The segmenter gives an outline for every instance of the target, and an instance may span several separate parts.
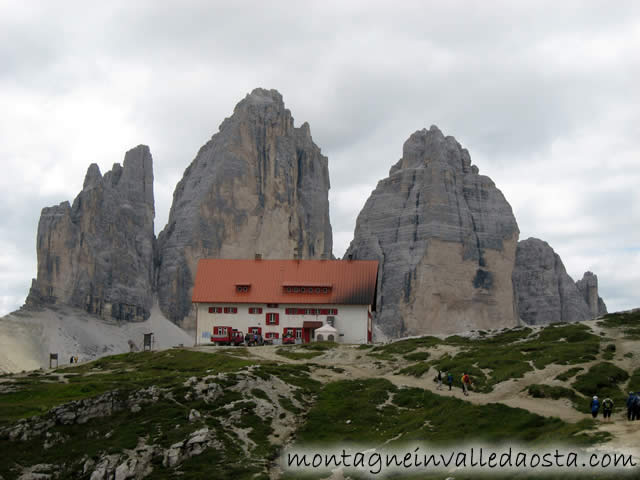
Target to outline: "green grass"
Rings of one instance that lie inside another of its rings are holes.
[[[448,337],[445,343],[458,346],[464,350],[454,356],[446,355],[439,359],[428,364],[445,372],[450,371],[454,377],[454,384],[460,387],[460,378],[465,372],[471,375],[476,389],[481,392],[490,392],[496,384],[514,378],[520,378],[534,368],[541,369],[551,364],[574,364],[594,360],[600,351],[600,338],[592,333],[589,327],[579,324],[559,324],[547,327],[535,335],[530,328],[509,330],[490,337],[473,339],[457,336]]]
[[[602,320],[597,324],[604,327],[621,329],[625,335],[626,338],[631,339],[640,339],[640,311],[630,313],[614,313],[605,315]]]
[[[430,363],[421,362],[409,366],[402,369],[395,373],[399,374],[404,375],[414,376],[419,378],[420,377],[429,370],[431,366]],[[445,377],[442,381],[446,381]]]
[[[555,377],[556,380],[565,381],[569,380],[569,379],[574,377],[580,372],[584,370],[584,368],[580,367],[574,367],[560,374]]]
[[[633,371],[629,380],[627,388],[625,393],[628,393],[630,391],[636,392],[640,391],[640,368],[639,368]]]
[[[302,352],[291,350],[295,347],[284,347],[276,349],[276,354],[281,356],[287,358],[294,360],[307,360],[322,355],[323,353],[322,351],[318,351]]]
[[[442,341],[435,337],[427,336],[425,337],[415,338],[397,341],[384,345],[374,347],[368,355],[376,354],[381,357],[391,358],[392,355],[404,355],[414,351],[420,348],[430,348],[442,343]]]
[[[615,344],[608,344],[604,349],[602,356],[603,360],[613,360],[616,351],[616,347]]]
[[[107,357],[76,367],[60,369],[55,372],[67,375],[69,383],[58,383],[56,377],[43,376],[22,378],[16,383],[20,391],[0,395],[0,426],[19,419],[43,414],[55,406],[72,401],[97,396],[108,391],[117,390],[124,392],[136,390],[150,386],[166,387],[180,384],[192,376],[202,376],[215,373],[236,371],[254,363],[221,353],[203,353],[177,349],[161,352],[130,353]]]
[[[259,415],[256,399],[270,399],[263,389],[255,388],[245,391],[230,390],[246,377],[254,375],[266,380],[276,376],[294,387],[294,395],[303,408],[296,405],[290,397],[280,396],[277,401],[293,415],[301,415],[320,390],[320,384],[309,377],[311,366],[251,362],[221,353],[210,354],[181,350],[172,350],[167,352],[129,354],[103,358],[93,363],[62,370],[66,374],[75,374],[68,383],[46,383],[54,379],[45,375],[34,375],[18,378],[19,392],[0,395],[0,415],[6,423],[35,412],[42,415],[51,407],[65,402],[94,396],[117,387],[119,398],[125,399],[134,391],[150,385],[158,385],[172,392],[172,397],[161,397],[157,402],[142,405],[141,411],[134,413],[124,408],[105,418],[95,418],[82,425],[54,425],[47,433],[65,437],[64,443],[47,451],[43,447],[44,436],[40,436],[25,442],[12,442],[7,439],[0,439],[0,452],[12,452],[11,461],[0,461],[0,476],[7,479],[16,477],[15,463],[25,466],[41,463],[56,463],[60,479],[81,478],[82,465],[86,458],[98,458],[104,454],[120,453],[125,449],[134,449],[142,436],[150,444],[165,448],[188,437],[190,433],[207,426],[214,431],[220,446],[181,463],[179,478],[267,479],[268,463],[277,456],[277,449],[268,438],[273,432],[270,419]],[[183,384],[191,377],[201,378],[223,372],[225,376],[208,379],[207,383],[218,383],[222,388],[222,395],[209,403],[195,396],[187,397],[191,390]],[[247,455],[240,446],[241,442],[233,430],[223,426],[232,410],[242,413],[233,421],[236,428],[248,429],[248,436],[255,444]],[[155,470],[150,478],[169,479],[177,478],[176,469],[162,467],[162,457],[158,454],[151,460]],[[187,420],[192,408],[201,411],[202,418],[192,423]],[[244,367],[257,365],[249,371]]]
[[[507,441],[543,445],[549,442],[570,441],[574,444],[588,445],[604,439],[608,435],[584,433],[595,426],[590,419],[569,425],[559,419],[542,417],[520,409],[511,408],[500,404],[476,405],[450,397],[440,396],[422,389],[413,388],[399,389],[385,379],[347,380],[329,384],[319,393],[317,401],[308,413],[307,421],[298,432],[297,441],[299,445],[338,444],[356,442],[377,445],[390,441],[389,446],[396,446],[407,442],[424,441],[437,445],[458,445],[462,438],[466,441],[481,441],[496,443]],[[390,403],[382,407],[390,399]]]
[[[626,395],[621,389],[629,378],[629,374],[624,370],[608,362],[602,362],[593,366],[584,374],[577,377],[572,385],[573,388],[587,397],[598,396],[601,400],[607,397],[611,398],[616,406],[622,405],[626,400]]]
[[[319,351],[325,351],[333,349],[339,345],[335,342],[323,341],[321,342],[314,342],[305,344],[297,345],[298,348],[306,350]]]
[[[582,413],[590,413],[590,405],[591,399],[583,396],[577,393],[572,389],[559,386],[553,386],[541,384],[532,384],[526,389],[529,395],[535,398],[550,398],[556,400],[563,398],[569,399],[575,409]]]
[[[427,360],[430,356],[429,352],[422,351],[420,352],[415,352],[407,354],[403,356],[404,359],[410,361],[422,361]]]

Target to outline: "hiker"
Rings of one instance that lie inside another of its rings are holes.
[[[634,392],[630,392],[626,403],[627,409],[627,416],[629,421],[635,420],[635,409],[634,405],[637,397],[636,396]]]
[[[462,383],[463,392],[466,397],[470,394],[468,392],[470,387],[471,381],[469,375],[465,373],[463,373],[463,375],[461,379]]]
[[[442,389],[442,373],[439,369],[437,379],[438,384],[437,389],[440,390]]]
[[[451,391],[453,382],[453,376],[449,371],[447,374],[447,382],[449,387],[449,391]]]
[[[591,402],[591,409],[592,417],[595,419],[597,416],[599,411],[600,405],[600,403],[597,396],[593,396],[593,398]]]
[[[248,332],[245,336],[244,341],[245,339],[245,343],[248,347],[250,344],[250,342],[251,338],[249,333]]]
[[[611,420],[611,415],[613,408],[613,401],[608,397],[603,400],[602,404],[603,412],[603,416],[605,420],[607,419]]]
[[[634,420],[640,420],[640,394],[636,394],[635,397],[633,404],[633,414]]]

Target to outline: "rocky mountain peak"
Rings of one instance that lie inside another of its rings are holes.
[[[83,189],[90,189],[96,186],[101,183],[102,179],[102,175],[98,165],[93,162],[89,167],[85,176],[83,184]]]
[[[255,89],[237,104],[231,117],[224,120],[219,131],[199,151],[176,188],[167,226],[158,237],[160,269],[158,275],[158,293],[161,308],[168,318],[187,327],[193,326],[188,322],[183,322],[191,310],[191,293],[198,260],[206,257],[229,258],[252,258],[255,253],[262,253],[265,258],[291,258],[296,251],[302,258],[329,258],[332,250],[332,235],[329,219],[328,196],[329,182],[328,161],[313,142],[308,123],[296,129],[290,111],[286,109],[281,95],[275,90]]]
[[[401,169],[422,168],[433,162],[438,162],[447,164],[458,171],[465,172],[469,172],[471,165],[471,160],[468,151],[461,146],[453,136],[445,136],[437,126],[433,125],[428,129],[424,129],[414,132],[405,142],[403,146],[403,155],[400,161],[393,166],[389,174],[392,175]]]
[[[125,153],[124,167],[117,163],[103,177],[97,164],[90,164],[83,185],[83,189],[76,197],[71,207],[67,201],[57,206],[43,209],[39,220],[37,242],[38,272],[26,302],[29,306],[47,303],[72,305],[106,318],[115,318],[121,320],[145,320],[148,316],[153,302],[154,212],[152,158],[147,146],[139,146]]]
[[[560,257],[547,242],[536,238],[529,238],[518,243],[513,278],[516,301],[519,316],[525,323],[536,325],[563,322],[573,322],[587,320],[606,312],[606,307],[597,293],[597,277],[590,272],[585,273],[583,279],[575,283],[568,274]]]
[[[588,271],[583,274],[583,279],[576,281],[576,286],[587,305],[592,318],[598,317],[607,313],[606,305],[602,298],[599,296],[598,287],[598,279],[596,275],[590,271]]]
[[[358,259],[378,259],[381,265],[377,324],[386,335],[395,336],[464,331],[474,328],[492,328],[516,325],[511,276],[519,231],[510,206],[490,178],[479,175],[477,169],[472,169],[469,153],[453,137],[445,136],[436,126],[413,133],[404,144],[402,158],[391,168],[389,177],[380,181],[358,217],[354,238],[346,254]]]

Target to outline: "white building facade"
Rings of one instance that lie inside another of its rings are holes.
[[[196,344],[209,344],[222,333],[234,329],[246,334],[259,334],[266,340],[279,345],[286,336],[292,335],[298,344],[316,341],[315,330],[325,325],[330,325],[336,329],[335,341],[341,343],[361,344],[370,342],[372,335],[372,312],[375,307],[375,292],[377,284],[377,262],[368,261],[316,260],[238,260],[206,259],[199,262],[193,298],[197,323]]]

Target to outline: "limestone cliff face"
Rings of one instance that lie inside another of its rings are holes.
[[[175,189],[168,225],[158,237],[159,253],[158,290],[160,305],[166,316],[188,328],[192,326],[190,319],[184,320],[191,311],[191,294],[198,260],[205,257],[228,258],[250,258],[258,252],[265,258],[292,258],[296,251],[301,258],[330,257],[332,250],[332,233],[329,218],[328,190],[329,186],[328,162],[314,143],[307,123],[296,129],[290,111],[285,108],[281,95],[275,90],[256,89],[237,104],[232,116],[224,120],[219,131],[200,150]]]
[[[596,275],[589,271],[588,271],[583,274],[583,279],[576,281],[576,286],[588,306],[591,318],[595,318],[607,314],[607,310],[606,305],[603,300],[599,295],[598,290],[598,279]]]
[[[376,324],[386,335],[395,336],[419,334],[460,332],[475,328],[514,327],[517,323],[511,279],[519,230],[510,206],[490,178],[478,174],[478,168],[471,165],[469,153],[452,137],[445,137],[436,126],[413,133],[404,145],[402,158],[391,169],[388,177],[380,181],[358,217],[353,241],[346,253],[356,259],[376,259],[381,261]]]
[[[124,320],[143,320],[148,317],[153,302],[154,208],[152,158],[148,147],[141,145],[126,153],[122,167],[118,162],[103,177],[96,163],[89,166],[83,188],[71,206],[68,201],[42,210],[38,227],[37,242],[38,270],[26,303],[30,305],[57,303],[75,306],[103,317]]]
[[[573,322],[592,319],[588,306],[576,285],[566,271],[562,261],[547,242],[534,238],[518,242],[513,279],[519,316],[527,324],[538,325],[562,322]]]

